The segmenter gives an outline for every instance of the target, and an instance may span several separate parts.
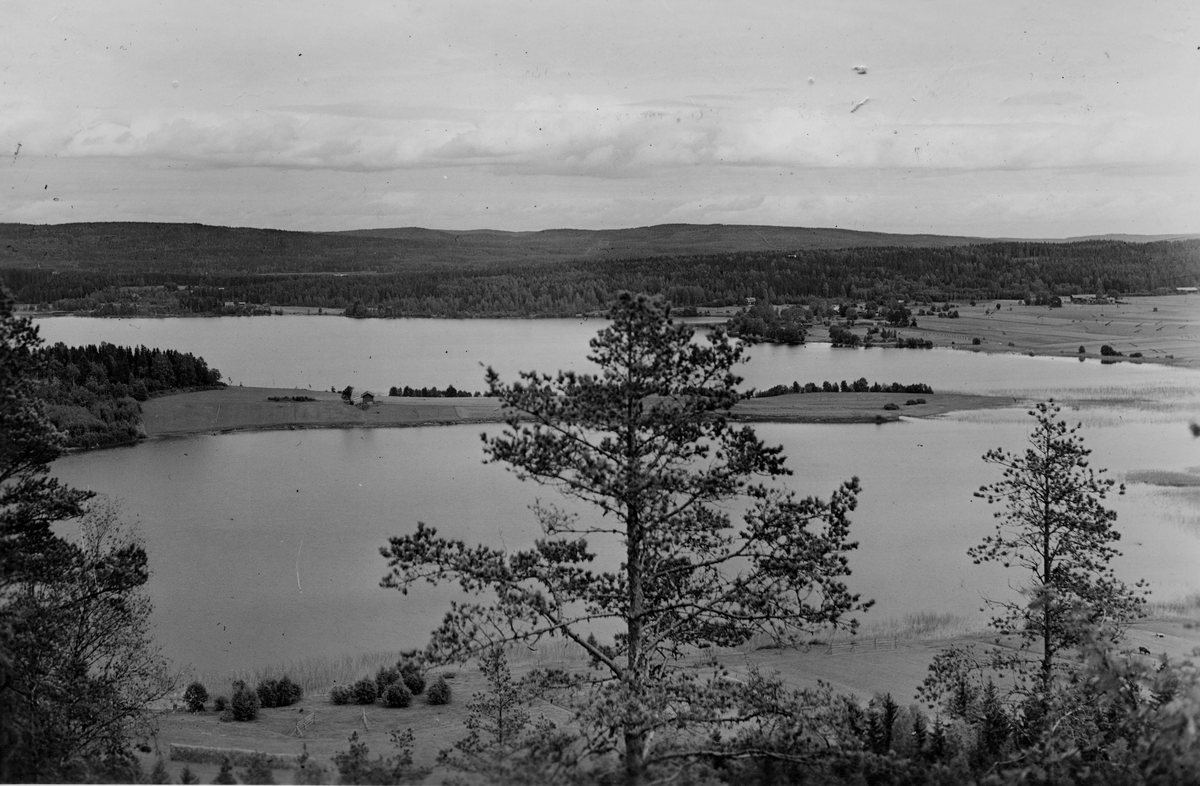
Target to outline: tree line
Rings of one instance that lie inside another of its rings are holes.
[[[928,248],[897,246],[665,255],[615,259],[588,257],[562,260],[444,261],[402,262],[368,272],[299,271],[304,261],[253,272],[171,266],[149,261],[136,265],[77,267],[49,262],[43,269],[0,267],[0,279],[21,302],[56,310],[103,315],[214,314],[269,313],[270,305],[343,310],[358,317],[457,317],[558,316],[603,311],[620,290],[658,294],[680,307],[743,305],[750,298],[776,303],[839,301],[928,302],[956,299],[1024,299],[1034,303],[1052,296],[1084,293],[1149,294],[1172,292],[1176,286],[1200,284],[1200,239],[1144,243],[1092,240],[1067,243],[1003,242]]]
[[[32,381],[45,404],[47,416],[56,428],[64,434],[66,448],[94,448],[133,442],[143,437],[140,403],[153,396],[181,390],[207,388],[222,385],[218,369],[210,369],[203,358],[170,349],[122,347],[107,343],[70,348],[61,342],[37,350]]]

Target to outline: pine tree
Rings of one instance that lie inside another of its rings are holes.
[[[79,537],[72,540],[55,533],[51,525],[82,516],[93,494],[64,486],[49,475],[49,464],[62,453],[62,439],[46,418],[35,382],[45,373],[36,327],[14,315],[6,295],[0,305],[0,729],[0,780],[13,781],[64,779],[80,772],[112,771],[131,761],[130,736],[146,731],[151,720],[146,706],[172,689],[164,665],[149,636],[150,602],[141,590],[149,577],[145,551],[137,534],[122,526],[113,507],[94,503],[80,521]]]
[[[678,661],[701,646],[736,646],[761,633],[785,643],[797,641],[803,631],[826,625],[856,626],[846,615],[869,606],[846,589],[849,520],[859,489],[856,478],[842,485],[828,501],[798,498],[765,482],[788,474],[780,448],[765,446],[749,427],[734,427],[728,412],[743,397],[733,368],[745,358],[719,329],[707,342],[694,342],[691,327],[671,321],[667,307],[655,298],[622,294],[610,312],[611,323],[590,342],[597,373],[521,374],[518,382],[506,385],[489,369],[489,395],[500,397],[507,409],[507,431],[484,442],[489,461],[506,463],[518,477],[551,486],[595,512],[587,518],[544,504],[535,509],[545,536],[528,551],[512,552],[445,539],[422,522],[413,534],[393,538],[383,551],[391,569],[382,584],[404,591],[425,580],[455,582],[468,592],[485,597],[482,603],[455,603],[431,638],[430,656],[439,661],[465,660],[501,643],[561,636],[582,648],[605,677],[573,690],[576,719],[588,751],[618,753],[628,783],[640,782],[652,767],[676,768],[703,749],[708,756],[732,746],[741,719],[762,718],[761,709],[748,706],[771,691],[729,680],[717,673],[707,680]],[[623,558],[616,571],[593,571],[590,538],[614,541]],[[738,500],[746,506],[742,524],[735,526],[728,510]],[[619,632],[604,642],[599,636],[614,626]]]
[[[1092,629],[1109,622],[1115,632],[1140,616],[1145,602],[1141,582],[1131,588],[1116,578],[1110,562],[1121,553],[1113,546],[1121,537],[1114,524],[1118,515],[1103,504],[1111,490],[1123,495],[1125,489],[1089,466],[1090,450],[1084,447],[1079,425],[1070,428],[1060,416],[1061,407],[1051,399],[1028,413],[1037,420],[1024,453],[1019,455],[997,448],[985,454],[984,461],[1004,468],[1001,480],[981,488],[975,495],[1003,508],[995,512],[996,531],[967,552],[976,563],[995,562],[1024,571],[1030,580],[1023,588],[1027,601],[989,600],[996,613],[991,622],[996,629],[1020,634],[1027,648],[1040,644],[1041,653],[1037,679],[1042,695],[1049,692],[1059,654],[1080,642],[1079,619]]]

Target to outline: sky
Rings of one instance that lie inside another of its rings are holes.
[[[759,224],[1002,237],[1065,237],[1112,233],[1159,234],[1200,232],[1200,4],[1194,0],[865,0],[692,0],[349,2],[184,2],[3,0],[0,30],[0,222],[163,221],[309,230],[412,226],[446,229],[620,228],[668,223]]]

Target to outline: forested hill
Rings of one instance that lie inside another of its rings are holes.
[[[985,241],[764,227],[669,226],[607,232],[560,230],[532,233],[466,232],[456,234],[417,229],[332,233],[305,233],[183,225],[83,224],[59,226],[0,225],[0,280],[19,301],[42,309],[119,316],[264,313],[274,306],[344,309],[352,316],[557,316],[602,310],[621,289],[661,294],[681,307],[741,304],[749,297],[773,303],[802,303],[810,300],[863,301],[1021,298],[1042,301],[1052,296],[1082,293],[1153,294],[1200,284],[1200,238],[1132,243],[1114,240],[1046,241]],[[586,252],[573,257],[566,249],[586,247]]]
[[[187,224],[114,222],[49,225],[0,224],[0,267],[172,272],[305,273],[388,272],[415,266],[474,265],[493,263],[547,263],[583,258],[620,258],[758,251],[788,251],[861,247],[942,247],[982,241],[978,238],[877,233],[838,229],[757,226],[676,224],[617,230],[557,229],[533,232],[509,232],[488,230],[448,231],[417,228],[380,229],[339,232],[300,232]]]

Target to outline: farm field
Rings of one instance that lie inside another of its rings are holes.
[[[995,302],[979,302],[975,307],[965,303],[956,305],[960,318],[917,317],[918,329],[901,329],[901,335],[929,339],[937,346],[980,352],[1013,352],[1052,356],[1078,357],[1080,345],[1086,350],[1082,357],[1096,358],[1105,343],[1125,356],[1122,362],[1157,362],[1192,368],[1200,367],[1200,295],[1174,295],[1130,299],[1116,303],[1077,304],[1065,303],[1062,307],[1024,306],[1012,301],[1002,301],[998,311]],[[810,340],[822,340],[822,334],[814,331]],[[1134,352],[1142,352],[1142,358],[1128,358]],[[973,338],[980,338],[980,345],[972,345]]]

